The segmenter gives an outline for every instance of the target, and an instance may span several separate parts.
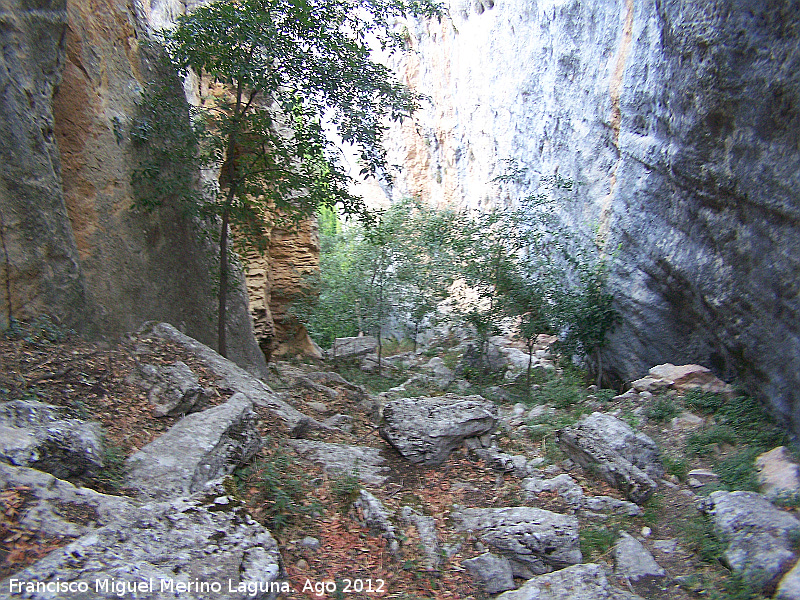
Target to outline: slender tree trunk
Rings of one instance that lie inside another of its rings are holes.
[[[236,188],[232,185],[229,191],[225,206],[223,212],[220,239],[219,270],[220,279],[219,283],[218,306],[218,352],[222,357],[227,357],[226,324],[229,264],[228,259],[228,227],[230,215],[230,210]]]
[[[233,121],[229,134],[226,154],[228,177],[228,192],[223,210],[220,238],[220,252],[219,256],[220,274],[218,301],[218,352],[222,357],[227,357],[226,323],[227,319],[227,302],[229,269],[228,256],[228,229],[231,208],[236,196],[237,188],[235,154],[243,92],[241,82],[237,87],[237,98],[232,119]]]
[[[526,380],[527,392],[529,398],[530,398],[531,386],[531,380],[532,360],[533,344],[530,340],[526,344],[528,349],[529,357],[527,368]]]

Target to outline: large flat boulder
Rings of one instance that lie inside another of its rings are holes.
[[[0,403],[0,461],[18,466],[26,466],[50,473],[62,479],[89,479],[98,473],[103,466],[102,430],[99,423],[70,418],[62,408],[30,400],[18,400]]]
[[[596,564],[590,563],[576,565],[551,573],[531,578],[517,590],[508,591],[498,596],[495,600],[642,600],[639,596],[612,586],[608,581],[601,567]]]
[[[560,447],[569,457],[585,468],[597,473],[602,478],[625,493],[631,501],[640,504],[647,500],[657,488],[656,479],[663,475],[664,469],[660,459],[658,447],[647,435],[635,432],[624,422],[608,414],[596,412],[578,421],[574,426],[562,429],[558,435]]]
[[[459,531],[471,531],[485,543],[491,546],[510,561],[515,576],[526,578],[579,563],[582,559],[579,543],[579,526],[577,518],[531,507],[511,507],[507,508],[468,508],[452,511],[451,516]]]
[[[223,357],[211,348],[184,334],[168,323],[150,323],[139,332],[139,336],[150,335],[177,343],[195,355],[210,370],[222,379],[221,385],[237,392],[244,393],[254,404],[267,408],[276,416],[284,421],[290,429],[314,427],[325,428],[322,424],[302,413],[278,397],[268,385],[231,361]]]
[[[728,544],[724,557],[729,567],[755,585],[759,585],[766,590],[772,590],[779,580],[797,561],[796,541],[800,535],[800,521],[789,513],[778,509],[763,496],[754,492],[742,491],[729,492],[715,491],[701,504],[701,510],[713,520],[714,525]]]
[[[238,503],[227,495],[218,481],[192,496],[165,502],[151,502],[146,504],[120,503],[115,517],[105,525],[89,532],[12,576],[17,582],[17,588],[11,588],[11,577],[0,583],[0,590],[9,597],[34,600],[50,600],[57,597],[68,597],[75,600],[91,600],[102,598],[134,597],[147,600],[159,600],[178,597],[187,600],[214,598],[240,600],[256,598],[271,599],[287,587],[277,580],[281,575],[280,556],[277,544],[267,529],[252,519]],[[74,591],[61,595],[35,589],[36,582],[42,583],[71,582]],[[119,585],[138,586],[135,594],[119,589]],[[33,581],[33,589],[18,584]]]
[[[86,487],[81,487],[57,478],[50,474],[32,468],[12,466],[0,463],[0,489],[19,488],[25,490],[25,508],[16,515],[18,525],[28,530],[41,533],[48,537],[79,537],[94,529],[105,525],[134,508],[136,504],[129,498],[102,494]]]
[[[201,489],[209,481],[228,475],[238,466],[248,461],[261,448],[261,438],[256,426],[257,418],[252,408],[252,402],[243,393],[236,393],[224,404],[185,417],[164,434],[131,456],[127,461],[130,471],[126,479],[126,486],[137,489],[143,495],[154,498],[172,498],[188,495]]]
[[[376,352],[377,348],[377,338],[370,336],[360,336],[358,337],[336,338],[330,352],[331,357],[335,359],[340,358],[351,358]]]
[[[439,397],[402,398],[388,402],[383,409],[384,422],[379,433],[405,458],[414,463],[433,465],[441,464],[465,439],[486,434],[493,430],[498,420],[497,406],[478,395],[462,396],[447,394]]]

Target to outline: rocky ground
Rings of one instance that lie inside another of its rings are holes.
[[[102,542],[87,547],[87,530],[114,537],[120,530],[139,532],[142,506],[155,521],[141,531],[142,537],[176,514],[199,514],[193,545],[161,552],[187,558],[171,571],[203,579],[202,562],[221,559],[221,530],[239,558],[236,576],[255,571],[291,585],[278,598],[489,598],[507,589],[502,598],[534,598],[540,589],[561,589],[553,598],[756,598],[773,595],[780,579],[794,564],[800,529],[790,491],[770,504],[763,495],[727,495],[725,489],[756,489],[760,483],[752,466],[754,455],[786,441],[762,413],[724,387],[691,391],[655,374],[625,394],[584,385],[578,375],[558,364],[545,337],[537,348],[532,392],[521,383],[527,361],[511,342],[496,339],[491,373],[468,381],[455,375],[470,353],[467,344],[444,338],[420,351],[390,356],[378,376],[376,360],[288,361],[271,364],[268,389],[208,350],[166,330],[151,329],[113,346],[90,344],[43,321],[0,336],[0,390],[4,400],[48,403],[67,411],[49,421],[46,444],[52,444],[52,431],[78,431],[76,421],[100,421],[102,459],[59,477],[104,493],[93,496],[57,479],[44,481],[31,470],[6,467],[0,482],[0,576],[81,578],[58,552],[104,553]],[[180,468],[164,458],[174,451],[190,462],[194,445],[213,448],[183,480],[170,479]],[[144,564],[157,577],[164,565],[136,553],[153,542],[128,532],[133,542],[128,564]],[[626,448],[595,447],[603,433],[593,428],[592,419],[628,441]],[[45,528],[39,514],[54,499],[62,528]],[[759,528],[737,512],[738,501],[773,524]],[[80,452],[92,455],[95,431],[80,429]],[[19,444],[3,447],[4,461],[21,464]],[[28,467],[53,471],[37,454],[28,452]],[[775,597],[796,598],[788,581]],[[219,506],[235,506],[230,518],[217,515]],[[735,547],[743,519],[749,533]],[[216,477],[224,478],[216,489],[202,487]],[[199,544],[210,557],[193,558]],[[5,419],[4,432],[22,425]],[[752,585],[765,572],[764,586]]]

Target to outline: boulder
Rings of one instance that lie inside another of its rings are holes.
[[[565,453],[584,468],[594,471],[605,480],[625,493],[631,501],[641,504],[649,498],[658,486],[654,480],[660,478],[664,471],[656,444],[644,434],[635,432],[624,422],[610,415],[596,412],[578,421],[574,426],[559,431],[558,437],[560,446]]]
[[[673,389],[682,394],[693,389],[699,389],[703,391],[722,394],[730,398],[736,396],[733,387],[720,380],[708,368],[694,364],[678,366],[669,363],[665,363],[651,368],[647,376],[632,382],[633,389],[640,391],[657,392],[666,389]]]
[[[183,361],[176,361],[174,364],[160,367],[148,364],[140,366],[138,376],[129,377],[129,381],[138,384],[148,390],[148,399],[153,407],[153,415],[156,417],[173,416],[200,411],[208,400],[210,393],[199,385],[199,379]]]
[[[497,406],[478,395],[468,396],[446,395],[439,397],[402,398],[388,402],[383,409],[384,424],[380,428],[380,434],[404,457],[414,463],[437,465],[445,461],[451,452],[467,438],[483,435],[492,431],[498,420]]]
[[[773,597],[773,600],[797,600],[800,596],[800,562],[798,562],[781,580]]]
[[[219,481],[190,496],[166,502],[151,502],[140,506],[132,503],[120,504],[112,521],[86,534],[14,575],[15,579],[30,582],[86,582],[88,591],[69,594],[70,599],[120,598],[118,585],[144,585],[135,593],[136,598],[158,600],[179,597],[189,600],[213,597],[234,600],[257,598],[271,599],[288,590],[288,584],[278,580],[282,575],[278,546],[268,530],[251,518],[236,500],[228,496]],[[12,593],[12,597],[36,600],[52,599],[55,595],[44,592],[26,592],[24,588],[18,593]],[[8,578],[0,584],[2,590],[10,590]]]
[[[516,588],[510,562],[504,557],[487,552],[473,558],[462,560],[461,564],[487,593],[494,594]]]
[[[580,563],[583,558],[579,547],[578,520],[574,517],[532,507],[512,507],[508,508],[470,508],[454,510],[451,516],[458,530],[473,532],[484,542],[510,560],[515,576],[528,577]]]
[[[373,353],[377,350],[377,338],[370,336],[361,336],[359,337],[336,338],[330,352],[330,356],[335,359],[344,358],[351,358]]]
[[[555,572],[529,579],[519,589],[506,592],[496,597],[497,600],[642,600],[639,596],[612,586],[608,581],[600,565],[590,563],[571,566]]]
[[[252,408],[252,403],[243,393],[236,393],[224,404],[185,417],[164,434],[132,455],[127,461],[130,471],[126,479],[126,485],[136,489],[143,495],[155,498],[171,498],[188,495],[203,488],[207,482],[229,474],[238,466],[248,461],[261,448],[261,438],[256,426],[257,418]]]
[[[50,473],[62,479],[91,479],[104,466],[103,459],[102,429],[99,423],[70,418],[65,409],[31,400],[18,400],[0,403],[0,461],[19,466],[26,466]]]
[[[289,441],[290,446],[300,455],[315,463],[320,464],[327,473],[334,475],[355,475],[361,481],[370,485],[382,485],[386,479],[388,468],[385,464],[385,459],[381,456],[379,448],[331,443],[298,439]]]
[[[223,357],[209,347],[186,335],[167,323],[148,323],[139,331],[138,336],[152,335],[179,344],[192,353],[210,370],[222,379],[219,385],[244,394],[255,404],[266,408],[276,416],[284,421],[290,429],[303,428],[326,428],[322,424],[297,410],[275,394],[269,386],[231,361]]]
[[[758,472],[759,490],[769,497],[791,496],[800,492],[800,468],[792,458],[786,447],[780,446],[755,458],[755,466]]]
[[[88,488],[77,486],[36,469],[8,465],[0,463],[0,489],[22,488],[26,490],[25,509],[17,514],[17,521],[21,527],[50,536],[79,537],[98,527],[108,524],[121,514],[131,510],[133,506],[131,499],[122,497],[102,494]]]
[[[451,370],[446,366],[440,357],[433,357],[422,368],[430,373],[437,388],[444,390],[455,380],[455,376]]]
[[[644,578],[660,578],[666,576],[666,572],[655,560],[648,550],[638,540],[627,533],[623,531],[614,547],[615,567],[615,575],[634,581]]]
[[[800,534],[800,521],[790,514],[775,507],[763,496],[754,492],[742,491],[729,492],[715,491],[701,505],[701,510],[711,517],[715,526],[728,544],[724,557],[729,567],[755,585],[759,585],[766,590],[774,589],[781,576],[794,565],[798,557],[794,544]]]

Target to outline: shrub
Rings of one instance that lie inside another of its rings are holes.
[[[658,397],[653,404],[652,404],[645,409],[645,415],[647,419],[659,423],[667,422],[671,420],[679,414],[680,410],[670,398],[664,397]]]

